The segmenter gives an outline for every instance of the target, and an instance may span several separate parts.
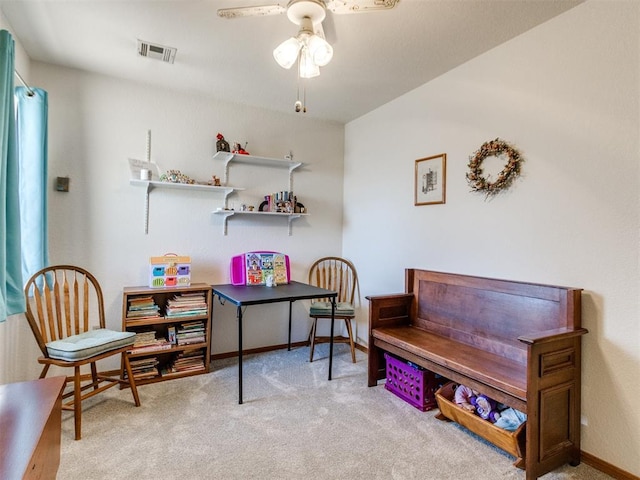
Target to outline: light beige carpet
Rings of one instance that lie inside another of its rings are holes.
[[[284,350],[245,357],[244,404],[238,405],[237,358],[213,362],[211,374],[140,386],[141,407],[135,409],[129,390],[111,389],[84,405],[82,441],[73,441],[73,419],[69,412],[63,412],[62,452],[58,480],[119,479],[135,480],[158,479],[318,479],[436,479],[477,480],[524,479],[524,472],[513,467],[511,457],[454,424],[435,420],[433,411],[423,413],[386,391],[383,386],[367,388],[366,355],[358,352],[358,364],[352,364],[346,345],[336,345],[332,382],[327,381],[327,344],[318,346],[314,363],[308,363],[308,349]],[[549,480],[573,479],[602,480],[611,478],[584,464],[577,467],[565,466],[543,477]]]

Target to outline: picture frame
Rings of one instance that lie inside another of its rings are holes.
[[[415,160],[414,202],[415,206],[439,204],[444,204],[446,201],[446,153],[441,154]]]

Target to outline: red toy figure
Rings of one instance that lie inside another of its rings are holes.
[[[217,137],[216,147],[218,152],[219,151],[223,151],[228,152],[230,151],[229,144],[224,138],[224,136],[220,133],[218,133],[216,139]]]
[[[242,154],[247,155],[249,155],[249,152],[244,149],[241,145],[241,144],[236,142],[235,144],[234,142],[234,147],[232,153]],[[246,147],[246,142],[245,145]]]

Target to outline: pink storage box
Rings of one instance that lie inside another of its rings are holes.
[[[290,264],[288,255],[281,253],[269,251],[257,251],[253,252],[248,252],[231,257],[230,270],[231,283],[234,285],[266,285],[268,276],[272,276],[276,284],[288,284],[290,281]]]

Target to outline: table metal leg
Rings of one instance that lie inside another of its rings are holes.
[[[335,310],[336,306],[336,301],[334,296],[331,300],[332,307],[331,314],[330,342],[330,349],[329,356],[330,354],[329,362],[329,366],[328,381],[332,380],[332,362],[333,358],[334,336]]]
[[[292,350],[291,349],[291,341],[292,321],[292,307],[293,301],[289,301],[289,314],[288,335],[288,351]]]
[[[239,404],[243,404],[243,357],[242,340],[243,336],[242,329],[242,310],[240,306],[237,307],[238,331],[238,345],[239,371],[238,375],[239,395]]]

